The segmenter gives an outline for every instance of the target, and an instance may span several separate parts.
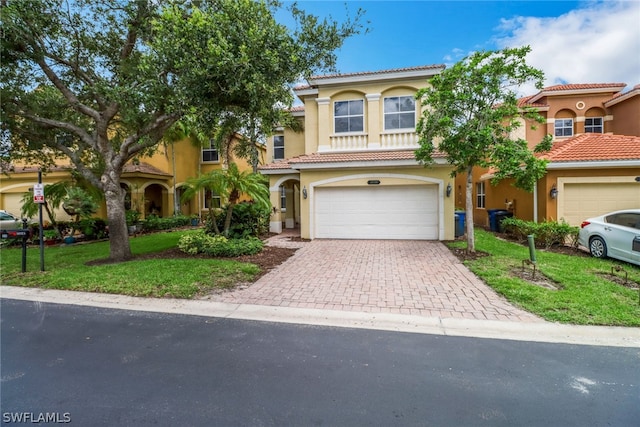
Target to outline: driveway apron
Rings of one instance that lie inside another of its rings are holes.
[[[510,304],[485,284],[466,267],[440,242],[432,241],[388,240],[342,240],[318,239],[307,242],[294,242],[284,236],[270,239],[269,244],[277,246],[300,247],[292,257],[248,287],[221,294],[207,296],[210,300],[233,303],[290,307],[405,314],[444,318],[457,318],[535,322],[541,319]]]

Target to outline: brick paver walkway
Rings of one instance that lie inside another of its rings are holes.
[[[329,240],[319,239],[308,242],[293,242],[285,234],[269,240],[273,246],[301,247],[289,260],[267,274],[247,288],[206,297],[215,301],[246,304],[323,309],[406,314],[445,318],[459,318],[522,321],[530,322],[541,321],[538,317],[513,306],[487,286],[464,266],[442,243],[431,241],[372,240]]]

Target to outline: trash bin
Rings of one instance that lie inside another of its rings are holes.
[[[496,212],[495,213],[496,230],[495,231],[503,232],[502,223],[501,225],[503,218],[513,217],[513,213],[505,210],[501,210]]]
[[[487,209],[487,211],[489,222],[489,226],[491,231],[498,231],[498,227],[495,216],[495,213],[501,211],[501,209]]]
[[[455,237],[460,237],[464,235],[465,234],[466,222],[466,212],[464,211],[456,211],[454,216],[455,220]]]

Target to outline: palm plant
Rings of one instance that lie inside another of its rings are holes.
[[[241,172],[235,163],[230,163],[227,170],[217,170],[191,179],[187,181],[187,189],[183,196],[184,201],[192,198],[202,190],[210,190],[212,194],[218,194],[227,201],[227,205],[223,230],[223,235],[228,236],[231,225],[231,221],[234,207],[238,204],[243,194],[247,195],[256,203],[262,206],[268,207],[270,203],[269,198],[269,192],[265,176],[247,171]],[[217,226],[212,206],[212,200],[210,200],[209,218],[212,223],[215,234],[221,234]]]

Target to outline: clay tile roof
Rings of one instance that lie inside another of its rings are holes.
[[[304,105],[300,105],[298,106],[294,106],[288,110],[291,112],[304,112],[305,110],[305,109]]]
[[[526,106],[533,107],[545,107],[549,106],[547,104],[537,103],[533,102],[533,103],[529,102],[534,96],[532,95],[530,96],[525,97],[518,99],[517,103],[518,107],[522,107]]]
[[[624,83],[590,83],[588,84],[573,84],[555,85],[543,88],[543,91],[561,91],[580,90],[599,89],[603,89],[610,88],[616,91],[621,87],[625,87],[627,85]]]
[[[142,162],[138,164],[132,164],[130,163],[125,165],[123,169],[123,173],[138,173],[160,175],[167,176],[171,176],[171,174],[165,172],[147,163]]]
[[[607,134],[586,133],[555,143],[553,147],[549,152],[545,153],[539,156],[553,162],[607,161],[622,160],[640,160],[640,136],[631,136]]]
[[[342,73],[323,75],[312,76],[309,80],[314,80],[327,79],[339,77],[350,77],[361,76],[374,75],[387,74],[401,72],[406,72],[428,70],[432,70],[443,69],[446,67],[440,63],[436,65],[428,65],[411,67],[391,69],[375,71],[371,71],[348,73]]]
[[[259,170],[273,170],[290,169],[296,165],[305,164],[340,163],[372,162],[377,161],[390,161],[415,160],[415,152],[412,150],[403,150],[399,151],[379,151],[365,152],[343,153],[316,153],[294,157],[289,159],[260,166]],[[446,158],[445,153],[434,152],[433,158]]]

